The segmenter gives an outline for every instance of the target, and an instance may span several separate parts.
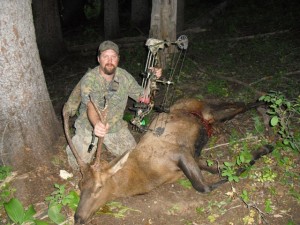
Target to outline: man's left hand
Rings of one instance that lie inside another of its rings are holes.
[[[158,79],[162,76],[162,68],[152,67],[148,68],[151,70]]]

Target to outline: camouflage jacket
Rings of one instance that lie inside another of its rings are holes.
[[[114,133],[121,129],[121,127],[127,125],[123,118],[124,111],[126,107],[128,98],[129,97],[136,101],[142,95],[143,91],[142,87],[138,84],[136,80],[125,70],[118,67],[113,81],[109,82],[104,79],[99,73],[99,65],[93,69],[89,70],[84,76],[80,82],[81,103],[79,109],[79,116],[75,122],[75,126],[78,130],[78,128],[92,130],[92,126],[89,121],[87,115],[87,104],[90,100],[89,95],[97,105],[99,109],[103,109],[106,98],[108,105],[108,109],[107,122],[110,124],[109,133]]]

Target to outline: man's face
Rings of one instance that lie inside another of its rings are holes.
[[[100,65],[100,67],[104,72],[105,74],[109,75],[113,75],[115,72],[119,62],[119,57],[117,53],[113,50],[109,49],[107,50],[102,52],[98,57],[98,61]]]

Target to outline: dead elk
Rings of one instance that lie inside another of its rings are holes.
[[[84,224],[91,216],[94,213],[107,202],[117,198],[146,193],[159,186],[165,183],[175,182],[184,174],[191,182],[194,188],[200,192],[210,192],[228,180],[224,179],[212,184],[206,183],[200,170],[206,170],[213,173],[219,173],[218,168],[214,168],[208,167],[198,159],[201,150],[208,140],[209,136],[210,126],[214,123],[229,119],[256,105],[249,106],[242,104],[224,104],[221,106],[213,106],[201,101],[194,99],[185,99],[177,102],[170,109],[170,113],[161,113],[154,119],[149,128],[149,131],[144,134],[136,148],[111,161],[105,168],[100,168],[100,153],[96,155],[95,160],[93,164],[87,164],[83,162],[73,144],[69,132],[69,115],[65,106],[63,111],[65,131],[68,142],[78,162],[82,175],[82,179],[79,186],[81,192],[79,204],[75,214],[75,224]],[[253,152],[253,159],[251,165],[260,157],[272,151],[272,147],[267,145]],[[158,130],[161,135],[156,135]]]

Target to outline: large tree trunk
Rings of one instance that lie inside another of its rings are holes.
[[[119,37],[120,30],[119,27],[119,23],[118,4],[118,0],[104,0],[104,33],[105,39],[113,39]]]
[[[149,37],[159,39],[161,40],[176,41],[176,37],[177,7],[177,0],[172,1],[166,0],[153,0],[152,2],[151,25],[149,35]],[[176,48],[172,45],[167,48],[165,48],[164,53],[164,57],[160,56],[161,66],[162,68],[166,68],[167,65],[171,58],[171,55],[176,52]]]
[[[33,11],[35,28],[38,47],[41,59],[46,63],[52,63],[57,61],[63,54],[65,49],[62,35],[57,1],[49,0],[32,0],[32,9]]]
[[[140,30],[146,31],[145,29],[149,30],[150,15],[149,4],[148,0],[142,0],[144,1],[138,0],[132,0],[131,3],[131,22],[133,26],[137,26]]]
[[[25,172],[33,169],[39,166],[45,166],[49,165],[54,152],[53,144],[60,133],[59,124],[54,112],[47,89],[37,47],[33,22],[31,4],[31,0],[1,0],[0,17],[0,50],[1,48],[0,60],[1,75],[0,82],[0,100],[1,104],[0,115],[0,165],[8,165],[12,166],[14,170]]]

